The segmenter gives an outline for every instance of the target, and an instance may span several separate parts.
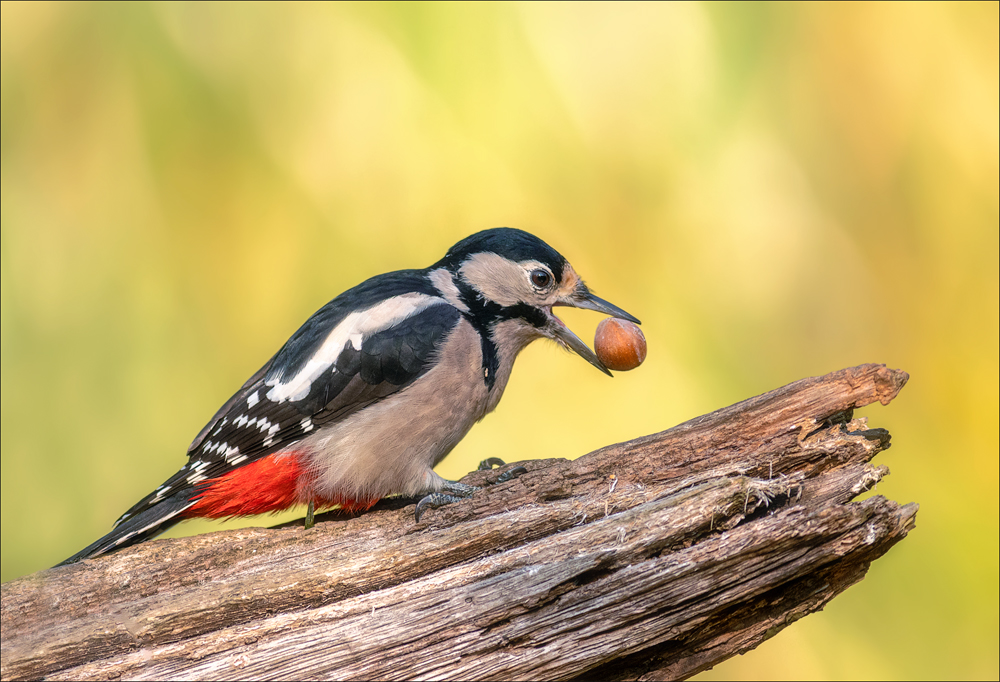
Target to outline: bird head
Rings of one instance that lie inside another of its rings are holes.
[[[553,307],[564,306],[592,310],[636,323],[638,319],[613,304],[594,295],[565,258],[542,240],[526,232],[511,228],[494,228],[471,235],[454,245],[442,260],[430,268],[432,280],[443,268],[449,275],[437,275],[439,288],[452,288],[453,303],[465,308],[473,323],[494,337],[499,329],[518,346],[515,352],[535,338],[550,338],[579,355],[606,374],[612,374],[589,347],[554,314]]]

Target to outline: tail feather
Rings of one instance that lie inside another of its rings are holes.
[[[157,536],[185,518],[182,513],[194,504],[195,500],[190,499],[191,490],[182,491],[131,517],[122,520],[111,532],[57,565],[62,566],[75,563],[82,560],[143,542]]]

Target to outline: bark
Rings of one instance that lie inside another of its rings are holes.
[[[889,444],[889,433],[852,417],[854,409],[877,401],[888,405],[909,378],[905,372],[880,365],[864,365],[801,381],[648,436],[598,450],[572,461],[554,459],[519,462],[529,471],[515,480],[486,488],[468,500],[428,512],[415,524],[412,501],[387,501],[362,516],[324,514],[315,528],[304,532],[300,523],[272,529],[252,528],[149,543],[71,566],[39,572],[2,585],[2,679],[575,679],[662,679],[687,677],[759,644],[863,578],[869,565],[913,528],[917,504],[900,505],[879,496],[852,502],[889,472],[869,461]],[[463,481],[478,485],[497,479],[498,471],[472,473]]]

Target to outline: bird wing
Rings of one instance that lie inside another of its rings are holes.
[[[460,319],[460,312],[436,293],[413,291],[412,282],[402,294],[364,298],[355,290],[346,292],[316,313],[292,336],[282,349],[224,404],[189,447],[189,462],[161,486],[130,509],[116,522],[116,526],[166,499],[177,499],[177,493],[285,448],[325,424],[339,420],[410,385],[432,366],[436,353]],[[374,291],[391,294],[394,288],[383,283]]]

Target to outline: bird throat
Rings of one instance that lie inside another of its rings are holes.
[[[548,322],[544,312],[540,309],[525,303],[504,306],[487,298],[461,278],[455,278],[455,283],[458,289],[460,299],[467,309],[461,313],[479,334],[481,342],[483,379],[488,391],[494,388],[500,363],[499,353],[494,338],[494,332],[497,324],[503,321],[517,319],[537,328],[543,328]]]

